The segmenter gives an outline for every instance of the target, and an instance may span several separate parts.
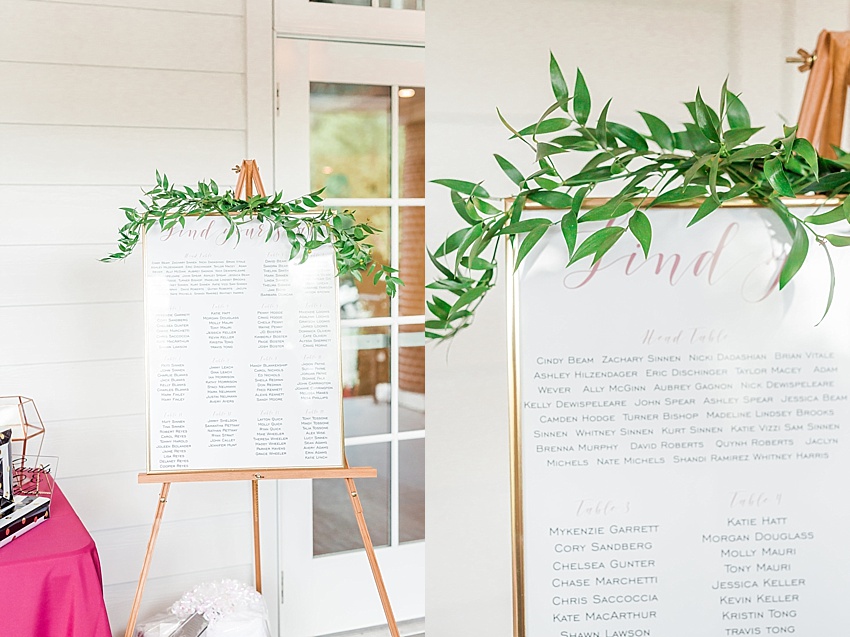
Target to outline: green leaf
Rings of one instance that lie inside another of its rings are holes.
[[[648,257],[652,235],[652,231],[651,224],[647,216],[638,209],[629,220],[629,228],[642,247],[645,257]]]
[[[522,139],[522,137],[518,131],[514,127],[510,125],[501,113],[497,107],[496,111],[499,118],[502,123],[508,130],[512,132],[514,137],[518,137]],[[530,146],[532,145],[526,141]]]
[[[575,210],[563,214],[560,224],[562,233],[568,250],[568,254],[572,255],[576,245],[578,224]]]
[[[688,223],[688,227],[693,225],[720,207],[721,201],[711,197],[704,200],[693,217]]]
[[[589,91],[580,69],[577,69],[574,95],[573,102],[573,107],[576,120],[580,125],[586,125],[590,112],[591,106],[591,100]]]
[[[513,223],[519,221],[526,204],[527,200],[526,194],[520,194],[513,202],[509,211],[510,215],[510,222]]]
[[[838,247],[844,247],[850,245],[850,236],[832,234],[828,234],[824,236],[828,242],[832,245]]]
[[[554,96],[560,107],[565,111],[567,110],[567,104],[569,97],[568,87],[554,54],[550,50],[550,81]]]
[[[545,234],[548,227],[540,226],[528,233],[522,242],[517,253],[517,257],[515,265],[515,271],[519,268],[520,264]]]
[[[850,206],[850,199],[845,199],[840,205],[823,213],[807,216],[804,221],[813,225],[826,225],[845,220]]]
[[[473,205],[471,205],[455,191],[451,190],[451,201],[457,213],[467,224],[472,225],[481,220],[476,211]],[[351,222],[353,226],[353,218]]]
[[[538,203],[549,208],[558,209],[567,209],[571,206],[573,198],[569,195],[565,193],[554,191],[533,191],[528,193],[528,199]]]
[[[461,310],[475,300],[483,295],[488,291],[489,287],[485,286],[478,287],[474,287],[461,294],[452,306],[449,316],[450,320]]]
[[[568,135],[551,139],[549,143],[553,145],[563,147],[561,148],[581,151],[592,151],[597,149],[597,146],[595,142],[585,137],[578,135]]]
[[[571,120],[564,118],[549,118],[528,126],[518,131],[518,135],[521,136],[544,134],[555,132],[566,129],[572,124]]]
[[[728,149],[734,148],[747,141],[754,135],[763,129],[763,127],[757,127],[755,128],[740,128],[728,130],[723,133],[723,140]]]
[[[494,157],[501,168],[513,183],[514,183],[522,189],[525,179],[522,174],[511,162],[495,153]]]
[[[460,259],[462,258],[466,251],[483,233],[483,223],[479,223],[468,229],[457,249],[457,253],[455,267],[456,270],[460,263]]]
[[[789,283],[801,267],[807,255],[809,244],[808,235],[803,224],[795,220],[795,231],[791,248],[780,273],[779,288],[782,289]]]
[[[693,161],[692,165],[683,173],[683,181],[684,185],[688,185],[702,168],[707,163],[711,160],[712,156],[710,155],[703,155],[703,156],[682,162],[679,168],[679,171],[686,166],[688,161]]]
[[[520,234],[525,233],[540,227],[547,227],[553,223],[550,220],[545,218],[532,218],[509,224],[501,230],[500,234],[505,235]]]
[[[720,193],[720,200],[723,202],[739,197],[745,194],[753,188],[753,185],[748,183],[742,183],[734,186],[726,192]]]
[[[546,190],[554,190],[560,186],[560,183],[550,179],[542,177],[538,177],[534,180],[538,186]]]
[[[817,153],[811,143],[804,138],[796,138],[793,143],[793,149],[806,163],[814,174],[816,180],[819,176],[818,157]]]
[[[650,131],[652,139],[664,150],[671,151],[675,148],[673,135],[669,127],[661,120],[657,117],[648,113],[638,111]]]
[[[781,199],[775,196],[771,196],[766,202],[767,206],[774,211],[787,230],[790,236],[793,237],[797,230],[796,221],[785,204]]]
[[[597,141],[602,145],[606,147],[611,146],[608,142],[607,116],[610,106],[612,100],[610,98],[605,104],[599,116],[596,127]]]
[[[571,210],[576,216],[580,211],[585,198],[590,191],[590,187],[585,186],[578,189],[573,197],[573,201],[572,203]]]
[[[609,180],[613,177],[610,166],[604,166],[589,170],[583,171],[564,180],[564,184],[568,186],[591,184]]]
[[[646,141],[642,135],[633,129],[621,124],[613,122],[608,122],[608,129],[612,134],[629,147],[640,152],[648,151],[648,146]]]
[[[451,179],[438,179],[432,181],[432,182],[449,188],[463,194],[472,195],[485,198],[489,198],[490,196],[483,186],[466,181]]]
[[[539,161],[554,154],[557,154],[567,152],[567,149],[549,143],[541,142],[537,145],[536,161]]]
[[[770,144],[755,144],[732,152],[729,156],[729,161],[740,161],[756,159],[765,157],[775,152],[776,148]]]
[[[482,199],[477,197],[472,197],[471,202],[474,208],[486,215],[491,216],[502,214],[502,210]]]
[[[454,279],[455,275],[450,269],[440,262],[438,258],[431,251],[426,248],[426,253],[432,263],[440,272],[444,276],[450,279]]]
[[[469,257],[464,257],[461,264],[465,267],[471,270],[491,270],[495,268],[497,264],[482,258],[474,258],[470,261]]]
[[[840,172],[827,175],[807,186],[805,190],[811,190],[815,192],[826,192],[828,193],[840,191],[850,182],[850,171]]]
[[[711,156],[709,163],[709,190],[712,198],[719,199],[717,193],[717,185],[719,165],[719,156]]]
[[[713,117],[708,107],[705,103],[698,88],[695,100],[695,112],[697,124],[706,138],[712,141],[719,142],[720,138],[719,126],[715,123],[716,115]]]
[[[656,207],[691,200],[700,197],[705,196],[705,188],[702,186],[684,186],[672,189],[659,195],[648,207]]]
[[[826,255],[829,267],[830,279],[830,283],[827,302],[824,313],[816,325],[817,326],[824,320],[830,309],[834,298],[835,282],[835,270],[833,261],[829,250],[825,243],[821,243]]]
[[[733,93],[727,91],[727,120],[729,124],[733,129],[740,128],[747,128],[751,127],[750,117],[746,108],[740,99]]]
[[[616,199],[612,199],[607,202],[597,207],[590,210],[579,218],[579,222],[586,222],[607,220],[623,216],[635,209],[634,204],[630,202],[620,201]]]
[[[434,254],[435,257],[439,258],[451,253],[458,249],[466,234],[469,229],[461,229],[452,233],[437,249]]]
[[[795,193],[781,162],[780,158],[773,158],[766,161],[764,167],[764,173],[770,184],[778,194],[783,196],[794,197]]]
[[[571,265],[581,259],[594,254],[594,263],[620,238],[625,231],[625,227],[617,226],[610,226],[600,229],[592,234],[580,244],[573,254],[568,264]]]

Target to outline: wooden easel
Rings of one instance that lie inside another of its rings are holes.
[[[257,592],[262,592],[260,550],[259,505],[258,487],[259,480],[306,479],[344,479],[347,490],[380,599],[392,637],[400,637],[400,635],[377,560],[354,481],[355,478],[377,478],[377,470],[371,467],[349,467],[346,459],[342,468],[281,469],[203,471],[192,471],[168,473],[139,473],[138,478],[140,484],[162,483],[153,524],[140,576],[124,637],[132,637],[140,607],[145,585],[171,484],[175,482],[251,481],[252,493],[255,585]],[[266,196],[255,160],[243,160],[242,164],[234,169],[239,173],[234,195],[237,199],[244,193],[246,198],[252,197],[255,186],[259,195]]]
[[[261,578],[259,522],[258,481],[264,479],[344,479],[379,595],[392,637],[400,636],[366,523],[359,497],[354,482],[355,478],[377,478],[377,470],[370,467],[347,467],[341,468],[295,469],[275,469],[259,472],[238,470],[228,471],[203,471],[161,474],[140,473],[138,479],[141,484],[158,483],[162,484],[153,524],[126,631],[124,637],[133,637],[134,630],[153,553],[170,487],[172,482],[192,482],[250,480],[252,485],[255,580],[256,591],[261,592]]]

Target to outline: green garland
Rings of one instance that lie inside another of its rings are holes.
[[[808,141],[796,136],[796,127],[785,127],[782,135],[769,143],[747,144],[762,128],[751,126],[749,113],[740,98],[722,86],[718,111],[706,104],[698,90],[694,102],[685,103],[692,120],[677,131],[650,113],[639,112],[649,132],[643,133],[608,119],[610,100],[603,106],[595,122],[591,124],[591,96],[580,69],[571,92],[554,56],[550,55],[550,81],[555,100],[536,122],[518,131],[497,112],[505,127],[534,154],[535,170],[526,175],[503,156],[494,155],[496,162],[518,189],[506,198],[514,201],[507,212],[494,206],[482,184],[449,178],[434,181],[451,189],[451,202],[465,226],[451,234],[429,257],[441,275],[427,287],[435,291],[427,303],[431,318],[426,323],[426,336],[437,339],[450,338],[471,324],[477,307],[494,284],[500,243],[503,239],[517,245],[517,267],[552,225],[559,225],[569,254],[568,266],[590,257],[595,264],[622,238],[631,233],[647,257],[652,239],[650,208],[690,201],[697,208],[689,227],[718,210],[725,201],[744,196],[774,212],[790,234],[791,246],[780,274],[780,288],[784,288],[804,264],[811,240],[825,249],[830,266],[830,288],[825,315],[831,305],[835,278],[829,247],[850,246],[850,236],[819,232],[817,227],[837,223],[846,231],[850,222],[850,198],[831,210],[799,219],[780,199],[810,194],[833,196],[850,191],[850,156],[836,148],[837,160],[820,157]],[[589,210],[582,204],[598,184],[609,182],[619,184],[620,191],[605,203]],[[592,154],[580,171],[570,174],[561,172],[554,160],[558,155]],[[526,203],[530,201],[564,212],[559,220],[527,216]],[[577,245],[578,228],[583,222],[610,222]]]
[[[393,296],[402,282],[393,268],[375,263],[372,256],[373,245],[365,241],[372,235],[381,231],[367,223],[358,223],[354,216],[354,211],[325,208],[319,211],[313,210],[323,201],[320,190],[289,201],[283,201],[281,191],[270,196],[256,195],[244,200],[235,198],[233,191],[228,190],[221,195],[216,181],[198,182],[196,189],[188,186],[177,187],[157,171],[155,187],[144,193],[145,199],[139,201],[141,209],[126,207],[121,208],[128,221],[119,231],[118,251],[100,260],[107,262],[127,258],[138,244],[143,233],[155,226],[167,231],[177,225],[184,226],[187,218],[219,215],[230,224],[225,240],[240,238],[240,226],[255,219],[268,224],[267,242],[277,230],[282,230],[290,245],[289,259],[305,260],[311,251],[323,245],[332,244],[335,249],[338,275],[349,274],[359,281],[364,276],[371,276],[374,284],[385,282],[387,295]]]

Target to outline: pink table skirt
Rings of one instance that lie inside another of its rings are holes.
[[[0,637],[111,637],[103,596],[100,563],[94,542],[57,485],[53,493],[50,518],[0,549]]]

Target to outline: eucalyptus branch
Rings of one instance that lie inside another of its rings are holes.
[[[228,222],[225,240],[240,240],[240,226],[257,219],[266,230],[266,242],[277,232],[286,237],[290,247],[289,258],[304,261],[312,250],[327,244],[334,245],[338,275],[350,274],[359,280],[364,276],[371,276],[375,285],[383,280],[388,295],[393,296],[402,282],[393,268],[373,261],[373,246],[367,239],[381,231],[367,223],[357,222],[353,211],[317,207],[323,201],[320,190],[285,202],[280,191],[270,196],[256,195],[247,199],[237,199],[231,189],[221,193],[215,181],[198,182],[196,187],[177,187],[157,171],[155,186],[144,193],[138,207],[121,207],[127,221],[119,230],[118,251],[100,260],[106,262],[124,259],[134,251],[144,233],[156,226],[165,232],[178,225],[183,228],[188,218],[200,218],[212,215],[219,216]]]
[[[471,324],[475,311],[493,286],[497,270],[496,250],[483,257],[488,245],[497,248],[503,238],[515,244],[517,268],[554,223],[560,225],[569,257],[568,265],[590,258],[595,264],[627,234],[636,239],[648,257],[652,239],[651,215],[654,208],[691,202],[697,209],[688,226],[694,225],[734,198],[746,197],[773,212],[789,233],[790,245],[779,277],[780,288],[786,287],[807,259],[810,238],[824,247],[830,267],[830,290],[826,311],[831,307],[835,273],[829,248],[850,246],[850,197],[823,213],[819,208],[804,218],[792,213],[781,199],[813,194],[832,197],[850,192],[850,156],[839,149],[837,159],[821,158],[807,140],[796,137],[796,127],[784,127],[781,135],[767,143],[751,143],[751,138],[763,129],[751,125],[749,113],[738,95],[730,92],[724,82],[717,111],[707,104],[698,89],[694,100],[685,104],[691,119],[677,130],[650,113],[638,112],[649,132],[641,132],[609,119],[610,101],[591,119],[591,95],[580,69],[569,87],[554,56],[550,56],[550,82],[555,100],[533,124],[519,130],[510,125],[498,110],[499,118],[512,135],[531,150],[539,170],[526,174],[507,158],[496,155],[497,164],[518,189],[505,198],[514,202],[509,210],[493,212],[489,194],[482,184],[454,179],[435,180],[451,190],[452,203],[465,225],[450,235],[429,257],[441,275],[428,286],[432,291],[425,335],[438,339],[450,338]],[[556,167],[556,156],[594,153],[579,171],[565,176]],[[584,202],[599,184],[608,182],[619,185],[620,191],[603,204],[588,209]],[[561,212],[560,221],[536,215],[524,205],[527,200]],[[578,243],[578,226],[590,222],[606,222]],[[843,233],[820,233],[816,226],[836,224]],[[651,187],[642,184],[654,176],[658,178]]]

